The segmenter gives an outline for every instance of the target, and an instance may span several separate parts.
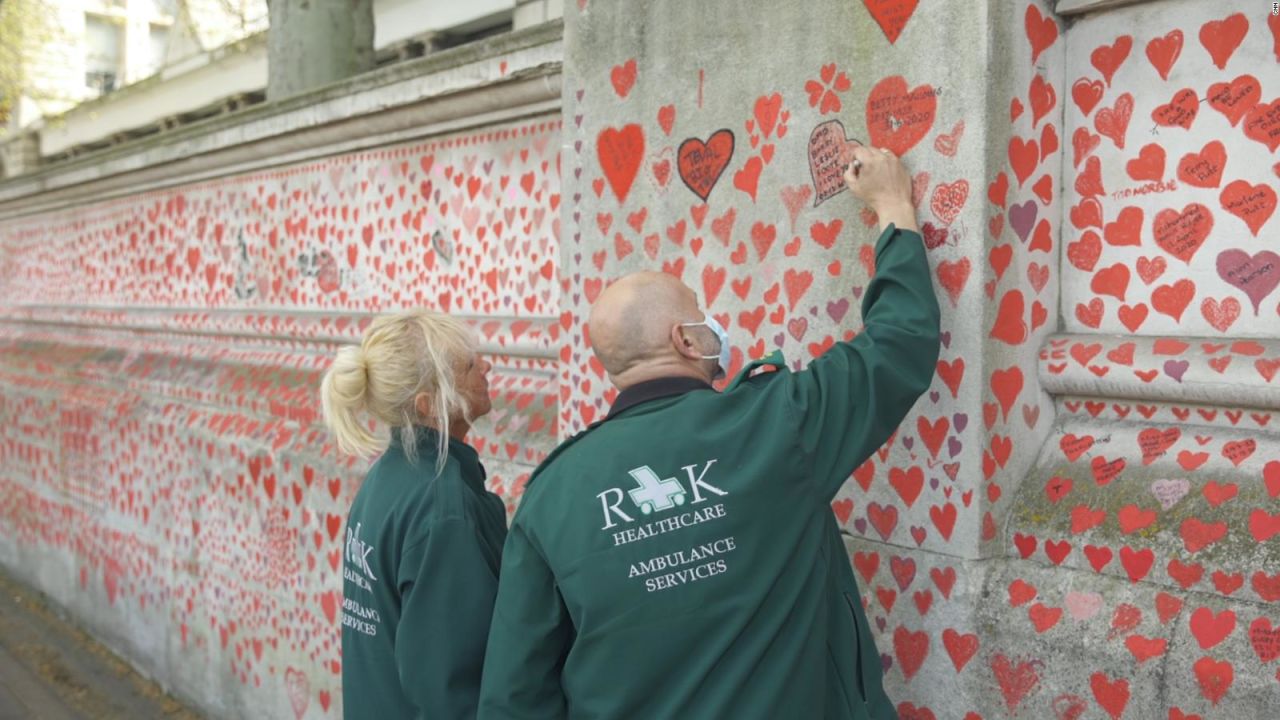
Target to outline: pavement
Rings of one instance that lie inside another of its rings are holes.
[[[169,720],[202,720],[200,716],[133,670],[129,665],[77,627],[63,620],[41,595],[0,571],[0,720],[144,720],[154,718]]]

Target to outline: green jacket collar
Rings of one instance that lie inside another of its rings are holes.
[[[464,478],[483,489],[483,483],[486,478],[486,472],[479,459],[478,451],[466,442],[450,437],[447,446],[448,455],[458,462]],[[438,431],[433,428],[417,425],[415,428],[416,444],[419,462],[434,464],[437,456]],[[401,436],[398,428],[393,428],[389,447],[402,450]]]
[[[607,420],[634,406],[653,400],[683,394],[694,390],[713,389],[711,385],[701,380],[687,377],[666,377],[638,383],[620,392],[605,418]]]

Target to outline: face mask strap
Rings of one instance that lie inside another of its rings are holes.
[[[683,327],[696,326],[705,326],[711,329],[710,325],[705,321],[699,321],[701,322],[685,323],[679,323],[679,325]],[[720,356],[719,351],[715,354],[698,356],[704,360],[719,360]],[[719,344],[723,342],[717,334],[717,340]],[[713,330],[713,335],[716,334]]]

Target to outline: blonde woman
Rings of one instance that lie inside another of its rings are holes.
[[[474,718],[506,527],[504,502],[484,488],[485,472],[474,449],[464,439],[473,422],[491,409],[487,377],[490,364],[477,355],[473,333],[459,321],[436,313],[417,311],[379,318],[367,330],[360,345],[341,348],[321,384],[324,419],[341,450],[365,457],[385,450],[371,468],[349,511],[344,547],[342,633],[344,718],[395,718]],[[368,429],[366,415],[391,428],[389,446]]]

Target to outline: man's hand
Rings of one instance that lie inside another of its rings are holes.
[[[882,231],[891,223],[901,229],[919,232],[915,210],[912,201],[912,186],[910,176],[898,157],[886,149],[876,149],[854,144],[852,151],[853,160],[847,168],[843,177],[852,194],[868,205],[877,214]]]

